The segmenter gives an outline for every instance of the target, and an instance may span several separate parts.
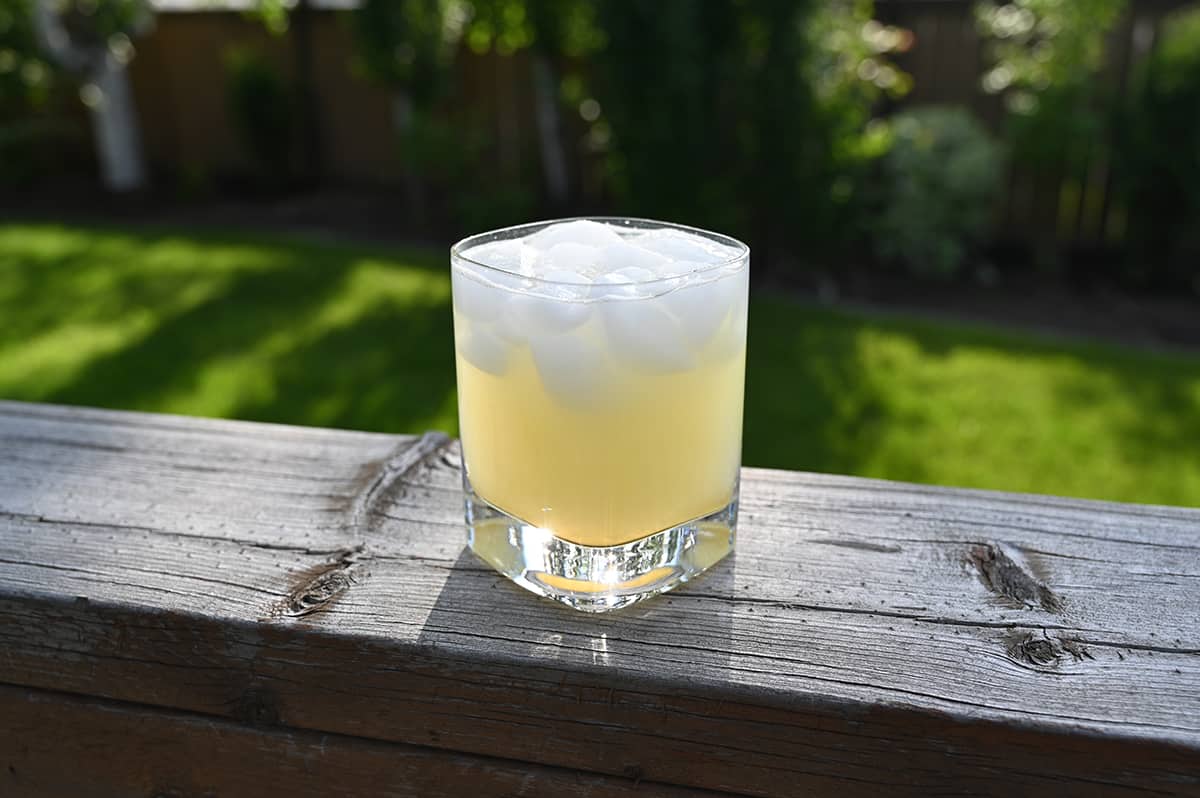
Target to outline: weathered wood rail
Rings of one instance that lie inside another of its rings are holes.
[[[702,579],[670,595],[606,617],[576,614],[511,586],[464,552],[456,444],[439,436],[407,437],[0,402],[0,795],[590,795],[1033,795],[1200,794],[1200,511],[938,488],[822,475],[746,469],[738,554]]]

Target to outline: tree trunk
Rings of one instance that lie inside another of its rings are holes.
[[[142,189],[146,184],[146,171],[137,116],[126,67],[106,50],[76,46],[63,24],[53,0],[38,0],[34,7],[33,20],[39,42],[48,55],[66,70],[82,75],[99,89],[99,96],[88,104],[93,126],[93,135],[103,183],[109,191],[124,192]]]
[[[536,53],[533,58],[534,93],[542,167],[548,197],[554,205],[563,205],[568,199],[569,185],[566,161],[561,136],[555,69],[549,57],[543,53]]]
[[[103,182],[108,191],[129,192],[145,188],[147,180],[139,126],[127,69],[110,56],[103,59],[101,68],[92,74],[92,80],[100,91],[100,101],[90,107],[96,149]]]

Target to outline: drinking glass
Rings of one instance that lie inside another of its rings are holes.
[[[749,251],[743,243],[723,235],[662,222],[627,218],[590,218],[526,224],[467,237],[450,249],[460,431],[469,545],[478,556],[519,585],[580,610],[597,612],[618,608],[670,589],[706,570],[733,549],[736,528],[743,406]]]

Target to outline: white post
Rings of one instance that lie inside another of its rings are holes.
[[[83,77],[96,88],[90,92],[86,86],[83,94],[91,115],[94,140],[103,183],[112,192],[125,192],[143,188],[146,184],[146,172],[137,117],[126,68],[108,49],[106,42],[100,49],[80,47],[74,43],[58,14],[54,0],[37,0],[34,6],[34,23],[39,41],[48,54],[64,68]]]
[[[127,69],[109,54],[102,61],[101,67],[92,74],[92,81],[99,90],[98,101],[90,106],[95,142],[104,185],[111,191],[120,192],[134,191],[145,187],[147,180],[139,127]]]

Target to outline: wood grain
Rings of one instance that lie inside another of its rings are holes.
[[[582,616],[514,588],[464,552],[457,445],[434,436],[414,438],[0,402],[0,683],[71,692],[268,726],[423,746],[649,781],[761,796],[835,791],[844,795],[957,793],[1200,794],[1200,511],[939,488],[823,475],[745,469],[737,556],[697,582],[661,598],[610,616]]]
[[[213,717],[172,711],[148,711],[145,707],[22,688],[0,687],[0,795],[111,798],[146,796],[181,798],[193,796],[251,797],[285,795],[294,798],[385,796],[393,798],[460,798],[465,795],[527,797],[551,795],[578,798],[629,798],[653,793],[671,798],[714,798],[720,793],[649,783],[636,784],[627,779],[323,733],[250,727]]]

